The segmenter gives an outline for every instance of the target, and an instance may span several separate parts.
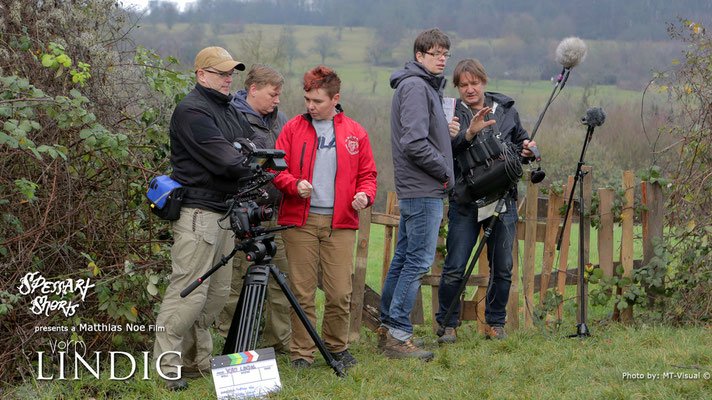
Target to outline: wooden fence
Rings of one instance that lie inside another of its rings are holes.
[[[569,259],[568,253],[572,223],[567,223],[562,239],[561,251],[556,256],[556,242],[563,220],[560,210],[565,204],[573,184],[573,177],[569,176],[564,192],[560,195],[551,190],[546,198],[539,197],[540,186],[528,183],[524,199],[518,207],[520,219],[517,223],[517,241],[523,241],[523,256],[518,255],[520,246],[513,246],[513,261],[512,282],[508,305],[506,330],[533,327],[534,294],[554,287],[563,294],[567,285],[576,285],[578,296],[581,291],[578,282],[578,258]],[[640,197],[643,208],[641,219],[642,232],[643,260],[633,259],[634,233],[634,176],[632,171],[624,171],[622,175],[622,188],[626,191],[620,217],[622,235],[619,250],[619,261],[614,262],[614,216],[612,210],[616,195],[613,189],[598,189],[599,213],[598,240],[594,247],[598,252],[599,265],[606,276],[612,276],[620,263],[623,267],[623,276],[630,276],[632,269],[646,264],[654,255],[653,238],[662,236],[664,202],[660,185],[643,182],[640,187]],[[371,208],[361,210],[353,282],[350,340],[358,340],[362,323],[374,332],[378,326],[380,314],[380,295],[365,284],[367,267],[371,223],[385,226],[382,261],[382,286],[394,251],[399,221],[396,193],[388,193],[386,213],[372,212]],[[484,299],[489,279],[489,268],[485,248],[478,261],[477,270],[466,284],[477,288],[470,299],[463,301],[461,320],[477,321],[478,331],[484,328]],[[439,251],[429,273],[422,278],[422,287],[431,287],[433,314],[438,308],[438,288],[440,277],[442,256]],[[584,262],[589,265],[591,246],[591,215],[578,216],[578,207],[572,206],[568,222],[581,222],[584,226]],[[592,199],[592,167],[584,166],[583,192],[585,210],[590,210]],[[414,324],[424,324],[422,296],[419,292],[411,318]],[[542,272],[535,275],[536,242],[543,242]],[[632,320],[632,307],[628,307],[621,315],[622,320]],[[444,213],[443,224],[447,224],[447,206]],[[562,305],[557,308],[557,317],[561,317]],[[520,304],[520,290],[522,291],[524,304]],[[433,330],[438,329],[433,315]],[[576,192],[574,202],[580,196]],[[445,241],[440,238],[439,245]]]

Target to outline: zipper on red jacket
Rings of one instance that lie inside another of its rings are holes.
[[[315,138],[314,146],[312,150],[311,158],[309,169],[308,180],[310,184],[313,179],[313,165],[315,156],[315,152],[317,148],[318,144],[318,137],[316,131],[310,121],[309,125],[310,124],[314,130]],[[303,214],[303,219],[302,226],[306,225],[306,220],[308,216],[307,213],[307,208],[309,204],[309,200],[305,199],[304,209]],[[304,150],[306,146],[306,141],[303,146]],[[300,173],[301,175],[301,170]]]
[[[332,212],[332,218],[329,236],[330,239],[333,233],[334,225],[334,220],[336,205],[336,196],[337,192],[336,187],[336,179],[338,172],[338,142],[336,139],[335,115],[332,120],[332,124],[334,131],[335,150],[336,154],[336,168],[334,178],[334,202]]]
[[[303,144],[300,161],[300,167],[299,176],[300,180],[302,178],[303,168],[303,160],[305,152],[306,146],[306,142],[303,143]]]
[[[303,175],[303,164],[306,147],[307,142],[305,141],[303,144],[301,153],[300,162],[299,179],[302,179]],[[303,216],[306,211],[306,199],[304,199],[305,203],[305,209],[303,213]],[[302,225],[306,224],[305,223],[304,217]]]

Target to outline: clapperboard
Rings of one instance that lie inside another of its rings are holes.
[[[214,383],[218,400],[239,399],[249,397],[261,397],[270,392],[281,390],[281,383],[275,356],[274,349],[270,347],[256,350],[219,356],[211,359],[211,366]]]

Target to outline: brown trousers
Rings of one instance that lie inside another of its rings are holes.
[[[289,265],[290,275],[289,284],[295,296],[311,323],[316,327],[316,314],[315,297],[317,286],[319,264],[322,269],[322,284],[325,295],[325,305],[321,336],[330,352],[338,352],[348,349],[349,312],[352,289],[351,277],[353,265],[353,256],[356,234],[354,229],[335,229],[331,227],[332,215],[322,215],[310,213],[304,227],[293,228],[282,232]],[[314,353],[316,346],[293,309],[291,315],[292,334],[290,348],[290,358],[293,360],[301,358],[310,362],[314,360]]]

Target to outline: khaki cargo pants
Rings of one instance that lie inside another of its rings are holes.
[[[220,268],[185,298],[180,298],[180,292],[220,261],[221,256],[229,254],[235,246],[231,231],[218,228],[217,221],[223,214],[190,207],[183,207],[178,220],[171,223],[175,240],[171,250],[172,264],[172,271],[156,323],[159,329],[162,327],[166,330],[157,332],[154,347],[154,360],[167,351],[181,352],[181,357],[173,354],[167,354],[161,358],[161,369],[164,374],[177,371],[179,364],[186,370],[202,370],[211,368],[209,360],[213,349],[213,345],[209,328],[223,307],[229,293],[232,270],[231,262]]]

